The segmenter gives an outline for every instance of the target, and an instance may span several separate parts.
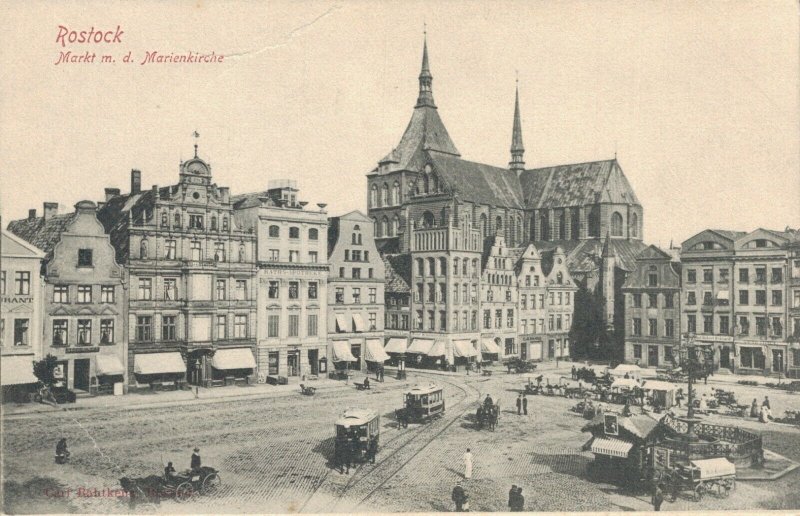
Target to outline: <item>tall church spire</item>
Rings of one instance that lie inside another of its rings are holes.
[[[424,36],[424,40],[422,64],[421,71],[419,77],[419,96],[415,107],[421,107],[426,106],[436,108],[433,98],[432,91],[432,75],[430,71],[427,44],[427,32],[425,31]]]
[[[525,168],[525,163],[523,158],[524,152],[524,148],[522,136],[521,118],[520,114],[518,80],[517,82],[515,97],[515,105],[513,125],[511,150],[511,160],[509,164],[509,169],[520,174]]]

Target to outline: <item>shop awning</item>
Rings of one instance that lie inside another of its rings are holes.
[[[5,355],[0,358],[0,381],[3,386],[35,383],[39,382],[33,374],[33,355]]]
[[[616,439],[596,437],[592,442],[590,450],[592,453],[616,457],[627,458],[633,444],[629,442]]]
[[[715,459],[692,460],[690,464],[700,470],[700,478],[703,479],[725,475],[734,475],[736,471],[735,465],[725,458],[713,458]]]
[[[616,378],[610,386],[612,389],[617,388],[630,388],[637,387],[638,383],[635,379],[629,378]]]
[[[717,292],[717,297],[716,295],[717,300],[729,300],[729,291],[727,290],[721,290]]]
[[[453,342],[454,356],[459,357],[470,357],[479,355],[477,351],[469,340],[457,340]]]
[[[672,383],[654,380],[646,380],[644,384],[643,388],[647,390],[668,391],[672,391],[678,388]]]
[[[353,314],[352,319],[353,319],[354,331],[358,332],[362,332],[366,331],[366,326],[361,314]]]
[[[500,349],[494,341],[493,339],[489,338],[483,338],[481,341],[481,350],[483,353],[496,354],[500,354]]]
[[[400,338],[394,337],[389,339],[384,349],[386,352],[395,353],[405,353],[407,349],[407,338]]]
[[[446,353],[446,345],[445,341],[437,340],[431,348],[428,353],[429,356],[435,357],[444,356]]]
[[[333,362],[354,362],[359,360],[352,354],[349,341],[333,341]]]
[[[385,352],[380,339],[366,339],[366,350],[365,359],[368,361],[382,363],[385,361],[390,359],[389,355]]]
[[[134,355],[134,372],[137,374],[155,374],[186,373],[186,366],[179,352],[164,352],[160,353],[138,354]]]
[[[212,361],[212,366],[219,370],[246,369],[256,369],[256,363],[250,348],[232,348],[228,349],[220,349],[215,352]]]
[[[407,352],[412,353],[423,354],[427,355],[433,346],[434,345],[434,341],[430,339],[413,339],[411,344],[408,348]]]
[[[347,317],[343,314],[336,314],[336,321],[337,331],[342,332],[349,332],[349,327],[347,323]]]
[[[124,375],[124,367],[120,359],[115,355],[98,355],[96,358],[96,375],[100,376]]]

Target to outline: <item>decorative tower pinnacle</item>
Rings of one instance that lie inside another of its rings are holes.
[[[524,154],[524,148],[522,136],[521,120],[519,102],[519,97],[518,78],[517,81],[515,99],[515,105],[512,136],[511,153],[511,160],[509,164],[509,169],[519,174],[524,171],[525,164],[523,156]]]
[[[194,139],[195,137],[194,152],[194,158],[198,158],[198,140],[200,135],[199,134],[196,130],[193,134]]]
[[[422,64],[421,71],[419,77],[419,96],[415,107],[422,107],[424,106],[436,108],[432,93],[432,75],[430,71],[427,44],[427,31],[424,31],[424,40]]]

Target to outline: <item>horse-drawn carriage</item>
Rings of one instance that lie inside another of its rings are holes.
[[[506,368],[508,373],[515,373],[520,374],[533,372],[537,368],[537,364],[533,363],[530,361],[521,359],[516,357],[512,357],[504,362]]]
[[[221,486],[221,479],[218,471],[214,467],[203,466],[196,469],[172,474],[156,475],[140,478],[132,478],[124,477],[120,479],[120,485],[129,495],[130,504],[133,508],[138,503],[160,503],[162,498],[172,498],[181,504],[196,494],[212,495],[218,491]]]
[[[410,390],[404,393],[404,408],[396,410],[396,416],[401,425],[406,426],[410,422],[419,422],[424,423],[429,421],[444,414],[445,410],[445,402],[443,389],[435,384],[432,383],[426,386],[415,386]]]
[[[497,425],[499,418],[499,403],[494,403],[492,404],[479,404],[475,415],[476,425],[479,430],[487,426],[489,430],[494,431]]]
[[[671,468],[662,470],[656,480],[664,486],[664,493],[670,501],[674,501],[680,492],[689,490],[694,501],[698,501],[708,492],[720,497],[727,497],[735,487],[736,466],[725,458],[713,458],[713,459],[691,460],[688,466],[677,464]]]
[[[371,445],[377,449],[380,432],[380,417],[376,412],[364,409],[352,408],[346,410],[342,416],[335,423],[335,447],[334,452],[336,457],[343,457],[346,453],[352,461],[360,462],[366,457]]]

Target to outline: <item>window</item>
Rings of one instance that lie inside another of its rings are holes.
[[[746,368],[765,369],[765,357],[759,348],[747,347],[740,347],[740,367]]]
[[[522,310],[526,310],[527,308],[527,295],[523,294],[521,294],[520,297],[520,307]]]
[[[445,276],[446,276],[447,272],[447,264],[446,259],[442,257],[442,258],[439,259],[440,265],[440,275]]]
[[[373,304],[377,303],[377,289],[375,288],[369,288],[369,304]]]
[[[77,321],[78,331],[77,337],[78,345],[91,345],[91,341],[92,321],[89,319],[80,319]]]
[[[719,282],[722,283],[728,283],[729,281],[729,270],[727,269],[720,269],[719,272]]]
[[[708,306],[712,305],[713,301],[712,292],[708,291],[704,291],[703,294],[703,305]]]
[[[491,327],[491,311],[489,310],[484,310],[484,328],[486,329],[490,329]]]
[[[218,340],[227,339],[227,319],[225,315],[216,315],[216,337]]]
[[[271,261],[277,262],[280,258],[280,254],[278,249],[269,249],[268,260]]]
[[[776,283],[782,283],[783,281],[782,268],[777,267],[773,267],[771,270],[771,283],[775,284]]]
[[[611,236],[623,236],[623,219],[620,213],[614,212],[611,218]]]
[[[687,305],[696,305],[696,292],[694,291],[688,291],[687,294]]]
[[[316,251],[310,251],[309,254],[309,262],[312,263],[318,263],[318,252]]]
[[[269,225],[268,233],[269,237],[274,238],[278,238],[280,235],[280,230],[279,226],[275,225],[271,225],[270,227]]]
[[[317,336],[318,332],[318,316],[315,314],[309,314],[307,320],[307,332],[308,336]]]
[[[53,292],[53,303],[69,303],[68,289],[68,285],[55,285]]]
[[[427,301],[430,302],[435,302],[435,285],[432,283],[428,283],[427,286]]]
[[[501,309],[497,309],[496,311],[495,309],[495,328],[498,329],[502,328],[502,311]]]
[[[665,293],[665,308],[674,308],[674,299],[673,294],[669,293]]]
[[[360,279],[361,277],[361,269],[359,268],[354,267],[352,270],[352,278],[355,279]]]
[[[369,329],[372,330],[376,330],[377,326],[377,314],[375,313],[369,313],[368,317],[369,321]]]
[[[214,244],[214,261],[219,262],[226,262],[226,254],[225,247],[224,243],[218,242]]]
[[[709,283],[713,282],[713,269],[709,268],[705,268],[704,270],[703,268],[703,282],[705,283]]]
[[[53,333],[52,346],[64,346],[68,344],[68,320],[64,319],[53,319]]]
[[[764,290],[756,290],[755,295],[756,293],[756,305],[766,305],[766,291]]]
[[[651,287],[656,287],[658,284],[658,277],[657,273],[650,272],[649,274],[648,272],[648,286]]]
[[[641,359],[642,357],[642,346],[638,344],[634,344],[633,347],[633,355],[634,359]]]
[[[749,303],[749,291],[747,290],[740,290],[739,293],[739,304],[742,305],[748,305]]]
[[[657,329],[657,319],[650,318],[648,321],[649,336],[654,337],[658,336]]]
[[[137,299],[142,300],[152,300],[152,278],[139,278],[138,283],[138,295]]]
[[[740,270],[739,268],[739,282],[742,283],[748,283],[749,281],[749,269],[745,268],[741,268]]]
[[[471,326],[470,326],[472,330],[477,330],[477,311],[472,311],[471,314],[470,318]]]
[[[766,281],[766,268],[764,267],[757,267],[755,268],[756,276],[756,280],[755,278],[756,283],[765,283]]]
[[[235,300],[246,300],[248,296],[247,295],[247,280],[236,280],[235,285]]]
[[[289,238],[292,239],[298,239],[299,237],[299,228],[297,227],[290,227],[289,230]]]
[[[687,272],[687,283],[696,283],[696,270],[692,269],[688,269]]]
[[[512,309],[507,309],[507,327],[509,328],[513,328],[514,326],[514,318],[515,320],[514,314],[514,310]]]
[[[92,249],[78,249],[78,267],[93,267],[93,253]]]
[[[335,290],[335,303],[338,304],[343,304],[344,302],[344,288],[338,286]]]
[[[511,301],[512,297],[512,294],[510,289],[507,289],[505,293],[506,293],[505,298],[506,302]],[[561,299],[561,293],[559,293],[559,304],[562,304],[560,303]]]
[[[642,295],[639,293],[634,293],[633,295],[632,293],[633,307],[636,308],[641,308],[642,306]]]
[[[222,220],[222,231],[223,231],[227,232],[229,229],[229,221],[227,216],[224,216]]]
[[[487,302],[492,302],[493,300],[493,291],[491,287],[487,290],[487,294],[486,299],[487,297]]]
[[[759,336],[767,336],[766,323],[766,317],[756,317],[756,334]]]
[[[539,286],[540,282],[539,277],[539,275],[535,275],[534,278],[534,286]]]
[[[719,321],[719,334],[724,335],[728,335],[730,330],[729,316],[720,316]]]
[[[181,217],[180,213],[175,213],[174,216],[174,227],[177,228],[181,227]]]
[[[298,299],[299,297],[299,282],[295,281],[290,281],[289,284],[289,299]]]
[[[688,314],[687,317],[687,332],[690,333],[696,333],[696,315],[692,314]]]
[[[467,259],[463,259],[465,260],[462,260],[462,274],[465,276],[469,275],[468,274],[469,263]]]
[[[795,289],[793,292],[793,303],[792,307],[795,308],[800,308],[800,289]]]
[[[632,333],[635,336],[641,336],[642,328],[642,322],[640,318],[633,318],[633,322]],[[551,323],[552,321],[552,315],[551,317]]]
[[[92,302],[92,285],[79,285],[77,288],[77,303],[87,304]]]
[[[135,337],[137,341],[151,341],[152,339],[151,329],[152,321],[152,316],[137,316],[136,320]]]
[[[160,224],[162,228],[167,228],[168,226],[168,214],[166,210],[162,211]]]
[[[177,316],[173,315],[162,315],[161,338],[164,341],[175,341],[177,338]],[[150,340],[149,336],[150,332],[150,325],[149,318],[148,316],[147,329],[146,329],[148,337],[145,339],[139,339],[137,336],[137,340]],[[137,324],[137,333],[138,331],[138,322]]]
[[[354,288],[352,289],[353,303],[356,304],[360,304],[361,302],[360,292],[360,288]]]
[[[289,262],[291,263],[295,263],[299,262],[299,251],[297,250],[289,250]]]
[[[197,241],[192,241],[190,245],[191,253],[191,260],[198,261],[202,260],[202,251],[201,242]]]
[[[772,296],[772,305],[775,306],[781,306],[782,304],[782,291],[778,290],[774,290],[771,292]]]
[[[191,214],[189,216],[189,225],[190,229],[195,229],[202,230],[204,226],[204,220],[203,215]]]
[[[30,272],[24,271],[15,272],[15,295],[30,295]]]
[[[216,300],[224,300],[228,298],[226,296],[227,288],[226,280],[222,279],[218,279],[216,282]]]
[[[457,276],[460,272],[460,262],[459,258],[454,258],[453,261],[453,275]]]
[[[435,328],[435,316],[434,311],[430,310],[428,312],[428,329],[430,330],[434,330]]]
[[[268,357],[268,369],[270,375],[278,375],[279,371],[279,352],[269,352]]]
[[[176,259],[176,240],[165,240],[165,259],[172,260]]]
[[[268,315],[268,331],[267,336],[271,338],[275,338],[279,337],[279,315]]]
[[[703,333],[708,334],[713,334],[713,316],[709,315],[704,315],[703,318]]]
[[[308,299],[314,300],[318,298],[318,283],[316,282],[309,282],[308,285]]]
[[[29,333],[30,319],[14,319],[14,346],[29,346]]]
[[[665,319],[665,337],[673,337],[674,335],[674,320],[672,319]]]
[[[549,305],[554,305],[555,294],[554,292],[550,292],[549,295]]]
[[[103,285],[99,288],[101,288],[101,300],[100,298],[101,303],[115,303],[115,286],[111,285]]]
[[[658,294],[656,293],[649,293],[648,296],[648,306],[651,308],[657,308],[658,306]]]
[[[746,316],[740,316],[739,319],[739,334],[742,335],[749,335],[749,318]]]
[[[665,346],[664,349],[664,357],[666,362],[670,362],[670,363],[674,361],[673,348],[673,346]]]
[[[781,317],[772,317],[772,336],[782,336],[783,331],[782,330],[782,326]]]
[[[247,323],[248,315],[235,315],[234,320],[234,338],[239,339],[247,338],[248,334]]]

